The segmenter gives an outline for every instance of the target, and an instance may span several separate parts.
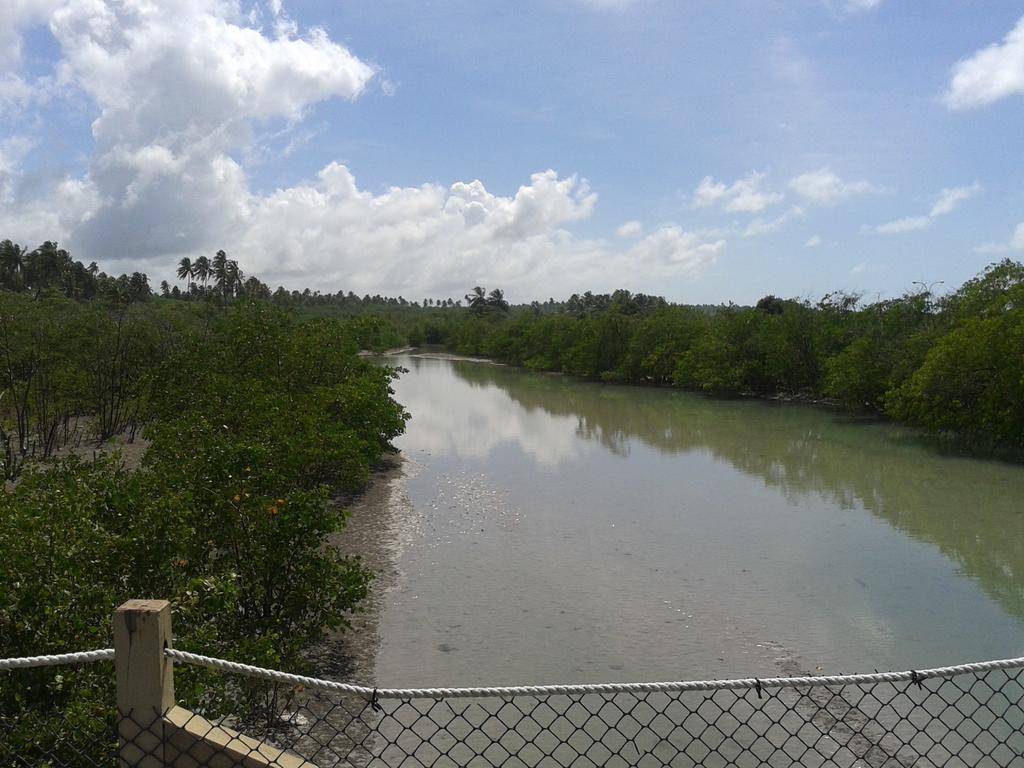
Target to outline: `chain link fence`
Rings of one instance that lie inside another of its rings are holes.
[[[0,659],[0,764],[3,768],[84,766],[102,766],[106,768],[117,765],[118,742],[112,652],[21,659]]]
[[[884,766],[1024,766],[1024,660],[989,662],[928,671],[834,677],[663,683],[460,689],[377,690],[301,677],[170,651],[178,661],[215,667],[224,678],[215,695],[202,696],[192,709],[111,713],[6,708],[0,716],[0,766],[275,766],[279,768],[326,768],[336,766],[451,768],[627,766],[827,766],[880,768]],[[16,688],[16,676],[40,672],[16,669],[2,672],[6,689]],[[227,702],[237,710],[223,716]]]

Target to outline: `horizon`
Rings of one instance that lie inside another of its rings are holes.
[[[1024,18],[1016,2],[956,3],[927,11],[886,0],[811,0],[767,6],[745,2],[679,4],[650,0],[534,0],[512,7],[459,0],[424,9],[401,0],[359,4],[171,0],[160,4],[25,0],[0,11],[0,104],[9,118],[0,129],[0,234],[32,248],[48,238],[109,273],[140,271],[174,286],[176,261],[225,249],[247,273],[290,290],[457,298],[475,285],[503,289],[512,304],[625,288],[684,304],[752,304],[765,295],[814,299],[839,289],[882,300],[940,280],[949,291],[1004,257],[1024,258],[1024,148],[1019,129],[1024,112]]]

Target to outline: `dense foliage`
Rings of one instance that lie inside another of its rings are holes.
[[[638,384],[659,384],[712,393],[823,399],[887,414],[975,445],[1024,448],[1024,265],[1007,260],[993,266],[949,295],[938,298],[926,290],[864,305],[859,296],[834,292],[816,303],[766,296],[753,307],[669,305],[661,299],[619,291],[613,294],[573,296],[566,304],[518,307],[509,312],[436,311],[406,325],[411,343],[441,343],[460,353],[485,356],[525,367]]]
[[[111,609],[130,597],[159,596],[174,602],[177,646],[265,665],[301,669],[304,651],[327,630],[343,627],[366,593],[370,577],[357,558],[341,557],[325,538],[344,526],[345,512],[329,498],[334,491],[359,489],[408,417],[391,397],[392,369],[368,365],[356,353],[378,334],[375,321],[302,320],[267,303],[238,303],[229,311],[177,302],[132,304],[70,301],[60,296],[0,292],[0,370],[3,374],[2,420],[7,437],[7,475],[15,479],[0,497],[0,656],[34,655],[109,646]],[[0,714],[24,720],[23,738],[56,749],[33,725],[54,710],[83,725],[77,732],[84,740],[112,715],[112,680],[108,669],[77,668],[55,675],[47,670],[0,677]],[[119,457],[40,459],[117,434],[123,438],[141,430],[148,445],[139,467],[127,467]],[[187,670],[179,677],[179,696],[195,705],[224,679]],[[252,691],[229,691],[253,710]]]

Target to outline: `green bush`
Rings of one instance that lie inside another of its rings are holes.
[[[108,398],[120,392],[142,423],[149,444],[140,468],[126,468],[117,456],[88,460],[73,457],[33,463],[0,498],[0,655],[35,655],[109,646],[112,608],[131,597],[162,597],[173,601],[177,646],[250,663],[302,671],[305,651],[327,631],[344,628],[366,594],[371,576],[357,558],[340,556],[326,538],[344,527],[345,512],[329,500],[335,489],[356,490],[365,483],[371,467],[403,429],[407,415],[391,396],[392,370],[367,364],[356,354],[371,323],[346,324],[322,319],[305,323],[268,304],[239,305],[204,322],[164,324],[151,314],[132,320],[133,326],[96,321],[97,308],[69,308],[62,304],[55,310],[86,321],[76,329],[82,349],[54,359],[53,371],[73,364],[91,349],[138,349],[118,358],[141,375],[126,391],[116,376],[99,388]],[[47,739],[31,732],[35,723],[82,712],[101,713],[100,722],[111,720],[114,701],[109,669],[72,668],[55,687],[53,674],[22,673],[0,677],[0,716],[27,729],[8,738]],[[224,683],[221,676],[183,669],[178,682],[179,699],[197,706]],[[221,691],[243,717],[268,706],[254,691],[244,687]],[[145,325],[147,341],[123,343],[109,337]],[[91,400],[69,386],[67,395],[88,415]],[[58,733],[41,747],[57,749]],[[25,331],[23,344],[37,337]]]

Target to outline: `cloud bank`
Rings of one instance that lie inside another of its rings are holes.
[[[515,297],[636,283],[638,273],[653,287],[660,278],[697,275],[716,260],[726,243],[670,223],[641,237],[642,227],[627,227],[628,245],[575,237],[567,228],[592,216],[597,198],[582,179],[548,170],[535,174],[511,196],[494,195],[479,180],[388,189],[377,194],[359,189],[350,168],[334,161],[312,178],[264,195],[252,191],[248,160],[261,154],[260,135],[297,127],[315,104],[334,99],[357,101],[380,71],[317,28],[301,32],[276,1],[246,11],[234,0],[19,0],[5,12],[9,23],[0,26],[0,96],[40,90],[40,81],[30,82],[21,65],[22,32],[34,24],[47,23],[62,55],[47,81],[59,98],[85,100],[94,117],[87,172],[30,183],[21,163],[34,147],[29,137],[8,135],[0,146],[0,231],[29,243],[57,237],[79,258],[98,260],[106,270],[146,269],[159,280],[179,257],[225,249],[268,282],[366,292],[459,294],[476,282],[503,285]],[[736,193],[737,205],[750,205],[756,191]]]
[[[479,181],[456,183],[446,188],[432,183],[414,188],[393,188],[379,195],[360,190],[350,170],[334,163],[321,171],[316,181],[277,192],[255,203],[239,244],[240,253],[260,255],[254,266],[260,273],[288,283],[293,276],[314,273],[331,283],[360,293],[382,284],[414,296],[424,286],[446,295],[459,294],[475,283],[513,285],[532,297],[582,289],[590,285],[609,287],[622,281],[635,282],[637,270],[648,276],[695,275],[714,263],[726,244],[672,225],[662,226],[623,251],[604,240],[575,238],[564,226],[591,216],[597,197],[577,177],[560,178],[553,169],[536,174],[512,196],[495,196]]]

